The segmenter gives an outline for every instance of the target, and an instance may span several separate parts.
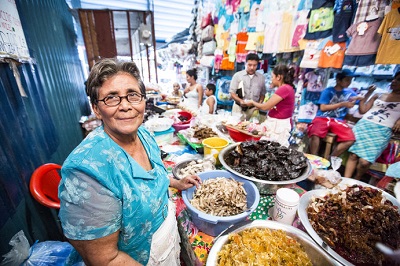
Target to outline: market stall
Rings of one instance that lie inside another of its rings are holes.
[[[278,187],[289,189],[300,196],[300,200],[295,218],[289,225],[277,222],[273,215],[273,210],[276,203],[276,187],[269,191],[266,187],[271,188],[269,181],[259,180],[249,173],[250,165],[241,173],[239,169],[229,165],[227,155],[242,143],[260,143],[260,138],[267,135],[260,131],[260,136],[255,139],[254,129],[258,124],[253,122],[249,129],[229,113],[224,112],[210,117],[199,117],[193,116],[185,129],[176,130],[169,142],[160,145],[161,149],[169,154],[163,161],[171,175],[178,179],[182,169],[191,170],[196,172],[182,172],[182,174],[193,173],[209,178],[214,173],[218,173],[214,177],[226,174],[256,184],[257,191],[260,195],[257,205],[253,210],[248,204],[249,214],[243,219],[233,219],[229,216],[228,226],[208,214],[201,214],[202,220],[197,217],[201,211],[194,211],[188,198],[193,196],[194,191],[184,193],[170,188],[170,194],[177,207],[177,217],[182,243],[182,261],[187,265],[217,265],[216,262],[221,259],[217,254],[228,241],[230,233],[238,233],[251,228],[271,228],[275,230],[283,230],[299,239],[305,232],[305,239],[316,245],[314,252],[321,253],[315,257],[328,260],[323,265],[356,264],[358,259],[365,260],[365,251],[358,253],[359,258],[349,258],[343,250],[338,249],[330,241],[332,237],[318,231],[309,218],[317,208],[314,197],[322,195],[331,195],[334,199],[338,192],[350,196],[355,188],[350,186],[356,184],[358,189],[370,195],[368,191],[373,191],[374,195],[382,195],[386,200],[384,206],[399,206],[399,202],[391,195],[368,184],[358,181],[341,177],[337,171],[339,163],[335,161],[330,162],[324,158],[309,154],[303,154],[309,168],[301,171],[299,179],[290,180]],[[218,138],[225,139],[231,144],[222,146],[218,151],[219,164],[213,165],[214,160],[210,156],[210,152],[204,152],[203,141],[212,138]],[[383,256],[373,245],[373,259],[388,262],[388,258]],[[399,248],[398,229],[391,229],[398,241],[390,248]],[[172,110],[165,116],[176,116],[181,110]],[[374,206],[365,208],[371,208],[375,212],[387,207]],[[400,217],[398,209],[393,208],[395,219]],[[232,133],[232,129],[241,134],[239,139]],[[382,237],[380,241],[385,241],[384,232],[380,232]],[[226,233],[222,232],[228,227],[232,227]],[[305,251],[310,252],[311,247],[307,247]],[[268,176],[272,170],[262,175]],[[393,243],[384,242],[387,246]],[[218,191],[226,191],[221,187]],[[304,247],[308,245],[300,241]],[[280,153],[274,150],[275,155]],[[282,167],[273,167],[279,169]]]

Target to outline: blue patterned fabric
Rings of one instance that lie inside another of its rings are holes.
[[[61,202],[61,206],[59,214],[65,237],[76,240],[90,240],[104,237],[120,230],[118,245],[119,249],[125,252],[136,260],[145,265],[149,258],[152,236],[155,231],[160,227],[168,213],[168,192],[169,180],[160,156],[160,151],[154,139],[147,130],[142,127],[138,128],[138,136],[144,147],[153,168],[151,171],[146,171],[127,153],[105,133],[103,127],[98,127],[79,144],[68,157],[62,167],[62,180],[59,187],[59,195]]]
[[[349,152],[351,152],[364,159],[372,163],[374,163],[376,160],[386,148],[390,140],[392,133],[392,129],[388,127],[377,124],[369,121],[365,119],[360,119],[353,128],[353,131],[356,138],[356,142],[349,148]]]

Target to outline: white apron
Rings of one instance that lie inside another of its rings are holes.
[[[169,200],[168,203],[168,213],[167,217],[158,230],[153,234],[150,253],[150,257],[147,265],[151,265],[176,266],[180,265],[180,238],[177,225],[175,204]]]
[[[262,124],[266,127],[267,131],[265,135],[267,136],[261,138],[277,142],[286,147],[289,147],[289,142],[290,134],[292,127],[290,118],[284,119],[280,119],[268,117],[267,118]]]

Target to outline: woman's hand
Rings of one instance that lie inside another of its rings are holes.
[[[368,88],[368,93],[371,94],[375,91],[377,87],[375,86],[377,85],[370,85]]]
[[[175,188],[179,190],[185,190],[194,186],[199,187],[200,183],[201,185],[201,180],[199,176],[195,175],[191,175],[184,177],[185,178],[179,180],[172,178],[170,180],[170,186]]]
[[[392,131],[399,132],[400,128],[400,119],[399,120],[398,119],[392,128]]]
[[[243,106],[250,107],[254,106],[254,104],[253,100],[246,100],[248,101],[243,101],[243,103],[241,105]]]

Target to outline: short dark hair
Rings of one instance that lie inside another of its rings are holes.
[[[352,70],[347,69],[343,69],[342,71],[336,74],[336,80],[342,80],[346,77],[353,77],[355,76],[354,72],[350,71]]]
[[[246,62],[250,60],[253,60],[259,62],[259,58],[257,54],[253,53],[248,53],[246,57]]]
[[[207,88],[213,92],[214,95],[216,91],[216,87],[215,84],[211,83],[209,83],[206,85],[206,89]]]
[[[197,73],[196,69],[189,69],[191,70],[187,70],[186,73],[188,76],[194,77],[194,80],[197,80]]]
[[[144,84],[141,78],[140,72],[137,66],[134,62],[129,62],[119,61],[116,59],[109,58],[105,58],[95,63],[91,70],[88,78],[86,82],[86,92],[89,97],[92,104],[97,104],[99,90],[106,81],[120,72],[128,73],[131,76],[138,81],[139,86],[141,94],[145,95],[146,99],[146,89]]]

